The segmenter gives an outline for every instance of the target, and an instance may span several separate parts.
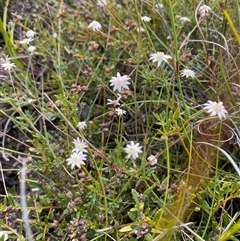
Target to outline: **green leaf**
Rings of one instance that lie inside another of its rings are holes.
[[[145,196],[149,196],[149,195],[156,186],[155,184],[153,185],[147,189],[144,193]]]
[[[119,230],[119,232],[130,232],[134,230],[130,227],[132,226],[127,226]]]
[[[238,221],[226,232],[217,240],[220,241],[226,241],[233,237],[234,234],[238,232],[239,232],[240,228],[240,220]]]
[[[138,198],[139,195],[138,192],[134,189],[131,190],[132,196],[136,204],[139,203],[139,199]]]
[[[128,211],[128,215],[131,220],[134,221],[136,220],[136,217],[133,213],[129,212]]]
[[[144,237],[146,241],[152,241],[153,239],[152,235],[148,233],[148,235],[147,233]]]
[[[153,222],[156,223],[158,223],[161,218],[163,213],[163,209],[160,208],[155,214],[153,218]]]

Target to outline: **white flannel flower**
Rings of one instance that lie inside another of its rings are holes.
[[[17,66],[9,60],[5,60],[7,61],[1,63],[1,66],[4,70],[9,71],[13,68]]]
[[[102,7],[108,6],[107,5],[107,0],[98,0],[97,2],[97,6]]]
[[[187,77],[195,78],[195,72],[189,69],[183,69],[181,72],[181,77],[184,77],[189,78]]]
[[[129,145],[128,143],[125,148],[124,149],[124,150],[127,154],[127,158],[132,158],[134,160],[138,158],[139,154],[143,153],[142,152],[142,145],[141,147],[139,143],[137,143],[135,144],[132,140]]]
[[[113,105],[115,107],[121,104],[119,102],[121,98],[121,96],[122,95],[118,94],[117,93],[118,97],[116,100],[107,99],[107,103],[108,101],[107,105]]]
[[[77,139],[74,139],[73,142],[75,146],[75,147],[72,152],[80,152],[84,153],[85,152],[87,153],[88,151],[86,150],[87,146],[86,142],[84,140],[80,140],[80,139],[78,136]]]
[[[156,164],[157,163],[157,159],[154,155],[150,155],[147,159],[150,165],[152,166]]]
[[[94,20],[95,21],[93,21],[89,24],[88,28],[91,28],[94,32],[97,31],[101,30],[102,27],[100,23]]]
[[[26,37],[29,38],[33,39],[35,35],[35,32],[32,30],[28,30],[26,33]]]
[[[142,15],[141,20],[145,22],[150,22],[151,20],[151,18],[147,16],[143,16]]]
[[[116,108],[115,111],[115,112],[118,116],[122,116],[126,114],[126,111],[120,108]]]
[[[190,22],[190,19],[187,17],[180,17],[179,20],[183,22]]]
[[[19,44],[24,44],[22,45],[26,44],[28,45],[28,44],[34,40],[33,38],[24,38],[23,40],[19,41]]]
[[[110,82],[110,86],[113,86],[113,91],[116,91],[121,92],[122,89],[129,89],[128,85],[131,83],[127,81],[130,80],[130,77],[126,75],[122,76],[120,76],[122,75],[118,72],[116,77],[112,77],[110,81],[108,82]]]
[[[206,107],[203,108],[206,112],[210,114],[210,116],[214,116],[218,115],[218,116],[220,120],[226,117],[227,112],[228,113],[223,104],[223,102],[218,102],[218,103],[214,101],[215,102],[211,101],[209,101],[203,105]]]
[[[203,17],[207,16],[209,11],[211,11],[211,8],[210,7],[206,5],[201,5],[203,6],[199,7],[200,16]]]
[[[80,168],[82,166],[80,165],[85,165],[86,157],[88,155],[81,153],[83,152],[74,152],[69,156],[71,157],[66,160],[67,162],[67,166],[68,164],[71,168],[72,170],[75,166],[76,167]]]
[[[85,129],[87,126],[86,122],[84,121],[80,121],[79,123],[78,121],[77,127],[81,130]]]
[[[150,54],[150,56],[149,60],[152,60],[153,64],[155,62],[157,62],[157,67],[159,67],[163,61],[167,63],[168,63],[168,59],[169,59],[173,58],[169,55],[165,55],[164,52],[158,52],[156,53]]]
[[[37,48],[36,47],[31,45],[31,46],[28,47],[28,51],[31,53],[34,53],[32,52],[36,51]]]

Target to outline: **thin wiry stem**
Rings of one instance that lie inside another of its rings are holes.
[[[4,189],[6,195],[8,196],[7,188],[6,185],[4,176],[3,171],[2,164],[0,160],[0,167],[1,171],[2,181]]]
[[[9,125],[11,121],[11,117],[10,119],[9,117],[6,123],[3,131],[2,144],[2,149],[3,147],[2,152],[2,156],[5,161],[9,161],[9,159],[5,154],[4,148],[5,146],[5,140],[6,134],[8,130]],[[15,115],[15,112],[14,113]]]
[[[227,152],[221,148],[210,143],[204,142],[198,142],[196,143],[208,145],[213,147],[217,149],[225,155],[230,162],[237,173],[240,178],[240,170],[236,163],[235,162]]]
[[[33,241],[33,236],[29,220],[28,212],[27,208],[26,193],[26,158],[22,158],[22,168],[21,172],[20,189],[20,197],[22,210],[22,217],[25,227],[26,236],[28,241]]]

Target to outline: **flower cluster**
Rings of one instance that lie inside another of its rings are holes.
[[[34,39],[34,37],[36,33],[32,30],[28,30],[26,33],[26,38],[22,39],[24,40],[19,41],[20,44],[25,45],[29,45],[31,41],[32,42]],[[28,48],[28,50],[30,53],[34,53],[32,52],[36,51],[36,47],[32,45],[31,44]]]
[[[86,161],[87,154],[84,154],[88,152],[87,150],[87,146],[88,147],[86,142],[78,137],[76,137],[78,138],[73,140],[74,148],[71,153],[70,157],[66,160],[68,165],[72,168],[70,169],[74,169],[74,167],[82,168],[80,167],[83,165],[85,165],[85,161]]]
[[[112,88],[114,92],[117,92],[117,97],[114,99],[107,99],[107,105],[113,106],[116,115],[121,116],[125,115],[126,111],[120,108],[121,104],[120,102],[122,97],[123,91],[130,90],[129,86],[131,83],[131,78],[127,75],[121,75],[118,71],[115,77],[114,75],[109,81],[109,84]],[[67,159],[68,165],[70,165],[72,169],[75,167],[81,168],[81,165],[85,165],[87,154],[87,143],[79,138],[73,140],[74,148],[72,151],[70,158]],[[228,113],[225,109],[222,102],[218,102],[208,101],[204,106],[204,110],[211,116],[217,116],[221,119],[225,118],[227,113]],[[133,142],[135,141],[130,141],[123,150],[127,154],[126,158],[131,158],[133,161],[137,159],[142,152],[142,146],[138,143]],[[172,59],[172,56],[164,53],[165,52],[158,51],[150,54],[149,60],[157,64],[157,68],[161,66],[163,62],[168,64],[170,59]],[[196,77],[196,73],[190,69],[186,68],[180,71],[180,77],[190,78],[194,79]],[[88,29],[90,29],[95,32],[102,30],[102,25],[95,20],[88,25]],[[205,5],[203,5],[198,9],[200,13],[201,17],[207,16],[211,8]],[[149,165],[153,166],[157,163],[157,159],[155,155],[150,155],[147,159]],[[107,7],[107,0],[97,0],[97,6],[102,7]],[[79,122],[77,127],[81,130],[85,128],[87,123],[83,122]],[[141,16],[141,20],[144,22],[150,22],[151,18],[147,16]],[[190,19],[187,17],[180,17],[179,20],[183,22],[190,22]],[[164,6],[165,5],[159,4],[155,6],[158,11],[161,11]],[[145,31],[139,27],[137,30],[140,31]]]
[[[123,90],[129,90],[129,89],[128,85],[130,84],[129,79],[130,81],[130,77],[128,75],[124,75],[122,76],[118,71],[116,77],[112,77],[110,81],[110,86],[114,87],[113,88],[113,91],[117,91],[120,92]],[[120,104],[121,95],[118,92],[118,98],[115,100],[107,99],[108,102],[107,105],[113,105],[114,108],[121,105]],[[116,108],[115,111],[115,113],[119,116],[125,115],[126,113],[126,111],[120,108]]]
[[[86,142],[78,137],[76,137],[78,138],[73,140],[74,147],[69,158],[66,160],[68,165],[73,169],[75,167],[81,168],[82,165],[85,165],[85,163],[87,155],[88,151],[87,150],[88,146]],[[84,121],[80,121],[79,123],[78,121],[77,128],[79,128],[81,130],[85,129],[87,126],[86,122]]]

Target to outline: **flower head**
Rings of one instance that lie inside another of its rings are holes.
[[[147,16],[143,16],[141,17],[142,21],[146,22],[150,22],[151,20],[151,18]]]
[[[195,76],[195,72],[189,69],[183,69],[181,72],[181,76],[184,77],[188,78],[189,77],[194,78]]]
[[[203,17],[207,16],[209,11],[211,11],[211,8],[210,7],[206,5],[201,5],[203,6],[199,7],[200,16]]]
[[[118,97],[116,100],[107,99],[107,103],[108,101],[107,105],[113,105],[115,107],[121,104],[119,102],[121,98],[121,96],[122,95],[118,94],[117,93]]]
[[[77,127],[81,130],[85,129],[87,126],[86,122],[84,121],[80,121],[82,122],[78,122]]]
[[[223,107],[223,102],[218,102],[218,103],[214,101],[215,102],[211,101],[209,101],[203,105],[206,107],[203,108],[206,112],[210,114],[210,116],[214,116],[218,115],[218,116],[220,120],[226,117],[227,112],[228,113],[224,106]]]
[[[87,145],[85,141],[84,140],[80,140],[80,139],[78,136],[77,139],[74,139],[73,142],[75,146],[75,147],[72,152],[83,152],[81,153],[87,152],[86,147],[87,149]]]
[[[191,20],[187,17],[180,17],[179,20],[183,22],[190,22]]]
[[[29,38],[33,39],[35,35],[35,32],[32,30],[28,30],[26,33],[26,37]]]
[[[1,67],[5,70],[9,71],[13,68],[16,67],[14,63],[13,64],[10,60],[6,60],[6,61],[1,63]]]
[[[128,85],[131,83],[127,81],[130,80],[130,77],[126,75],[122,76],[120,76],[122,75],[118,72],[116,77],[112,77],[110,81],[108,82],[110,82],[110,86],[113,86],[113,91],[116,91],[121,92],[122,89],[129,89]]]
[[[71,166],[71,168],[72,170],[75,166],[79,168],[82,166],[80,165],[85,165],[86,157],[88,155],[81,153],[83,152],[74,152],[69,156],[71,157],[66,160],[68,162],[67,165]]]
[[[137,27],[135,28],[137,32],[142,33],[140,32],[145,32],[145,29],[144,28],[140,26],[141,27]]]
[[[24,38],[23,40],[19,41],[19,44],[27,44],[27,45],[35,39],[31,38]]]
[[[31,45],[31,46],[28,47],[28,51],[31,53],[34,53],[32,52],[36,51],[36,47]]]
[[[138,158],[139,154],[143,153],[142,152],[142,145],[141,147],[139,143],[134,143],[132,140],[129,145],[128,143],[127,145],[124,149],[124,151],[128,154],[127,157],[128,158],[132,158],[134,160]]]
[[[153,61],[151,62],[155,62],[159,63],[157,64],[158,68],[161,64],[163,60],[165,62],[168,63],[168,61],[166,60],[173,58],[169,55],[165,55],[164,52],[158,52],[156,53],[150,54],[150,59],[148,59]]]
[[[157,163],[157,159],[154,155],[150,155],[147,159],[150,165],[153,166]]]
[[[94,20],[95,21],[93,21],[89,24],[88,28],[91,28],[94,32],[97,31],[101,30],[102,27],[100,23]]]
[[[115,113],[119,116],[125,115],[126,113],[126,111],[120,108],[116,108]]]
[[[164,8],[164,5],[161,3],[159,3],[155,5],[156,10],[160,11],[160,10]]]
[[[108,6],[107,5],[107,0],[98,0],[97,2],[97,6],[102,7]]]

